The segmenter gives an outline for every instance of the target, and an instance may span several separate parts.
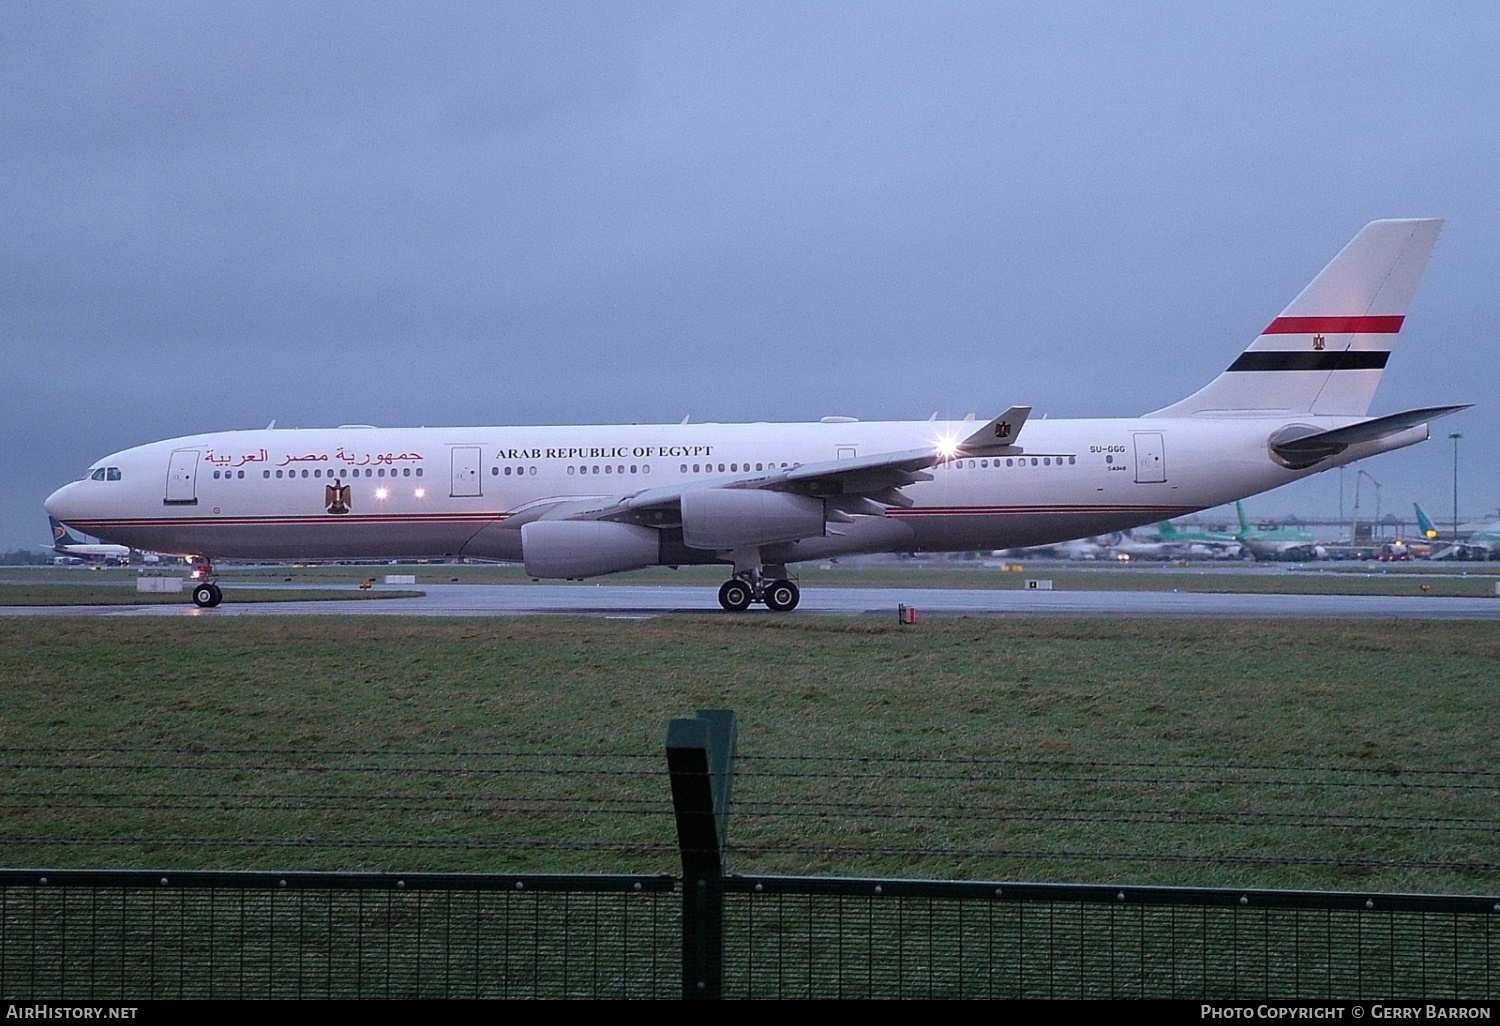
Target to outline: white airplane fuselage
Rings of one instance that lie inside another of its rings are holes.
[[[1425,440],[1429,421],[1463,407],[1432,407],[1370,419],[1367,412],[1442,224],[1436,219],[1379,220],[1366,226],[1221,375],[1178,403],[1137,419],[1029,420],[1030,407],[1013,406],[989,422],[856,422],[835,418],[812,424],[697,424],[630,426],[263,430],[180,438],[117,452],[46,500],[52,517],[109,541],[144,549],[212,558],[411,558],[461,556],[521,561],[534,577],[583,578],[657,565],[724,563],[735,569],[719,593],[724,608],[738,611],[759,600],[779,612],[795,608],[799,595],[786,564],[857,553],[991,550],[1040,545],[1125,530],[1233,501],[1351,461]],[[194,601],[212,607],[223,597],[211,581],[195,588]]]
[[[939,448],[973,429],[973,423],[920,421],[656,426],[269,430],[216,433],[152,443],[111,455],[96,465],[120,468],[118,480],[76,480],[48,498],[48,510],[59,519],[98,537],[157,552],[228,558],[423,558],[462,556],[521,561],[520,524],[557,505],[597,498],[601,504],[659,487],[707,486],[800,465],[901,450]],[[777,544],[767,562],[787,562],[863,552],[964,551],[1044,544],[1134,527],[1208,508],[1286,484],[1316,471],[1292,471],[1272,460],[1266,440],[1289,423],[1341,427],[1361,419],[1300,416],[1273,419],[1190,419],[1030,420],[1014,454],[943,460],[931,467],[932,479],[903,487],[913,505],[829,526],[818,536]],[[1319,465],[1318,470],[1426,439],[1425,427],[1357,446]],[[669,550],[670,562],[731,562],[717,550]],[[329,502],[329,490],[348,487],[346,503]]]

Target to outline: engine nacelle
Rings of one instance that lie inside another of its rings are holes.
[[[716,489],[683,492],[680,504],[684,544],[695,549],[724,550],[786,542],[824,535],[826,514],[823,500],[790,493],[752,489]]]
[[[660,535],[650,528],[604,521],[543,520],[524,524],[521,528],[522,549],[526,572],[532,577],[545,578],[578,579],[658,565],[660,561]]]

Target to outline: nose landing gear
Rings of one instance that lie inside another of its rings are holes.
[[[776,566],[738,572],[720,588],[718,598],[722,607],[729,612],[743,612],[753,603],[762,601],[770,611],[787,612],[796,608],[800,600],[800,590],[796,584],[785,577],[785,567]]]
[[[222,591],[218,585],[211,580],[207,580],[213,573],[211,565],[205,562],[194,567],[194,577],[205,579],[194,585],[191,593],[192,601],[200,608],[213,608],[219,605],[223,598]]]

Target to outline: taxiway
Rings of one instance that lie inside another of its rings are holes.
[[[808,588],[794,614],[771,613],[758,607],[740,615],[830,615],[834,616],[895,615],[899,604],[917,608],[919,616],[1230,617],[1340,617],[1430,620],[1500,620],[1500,597],[1377,596],[1039,590]],[[224,605],[204,611],[188,603],[167,605],[0,607],[0,615],[61,616],[275,616],[300,615],[419,616],[479,616],[560,615],[645,617],[684,614],[722,616],[714,588],[664,585],[559,585],[423,584],[424,596],[363,601],[234,602],[234,593],[254,590],[258,585],[230,584]]]

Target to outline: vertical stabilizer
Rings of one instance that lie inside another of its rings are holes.
[[[1439,218],[1371,221],[1223,373],[1189,398],[1148,415],[1153,417],[1294,415],[1365,416],[1443,223]]]
[[[56,551],[63,552],[65,546],[79,544],[80,540],[73,536],[68,528],[53,517],[49,516],[49,520],[53,537],[53,546]]]
[[[1430,540],[1436,540],[1439,536],[1439,532],[1435,526],[1422,509],[1419,504],[1413,503],[1420,531],[1424,537]]]

